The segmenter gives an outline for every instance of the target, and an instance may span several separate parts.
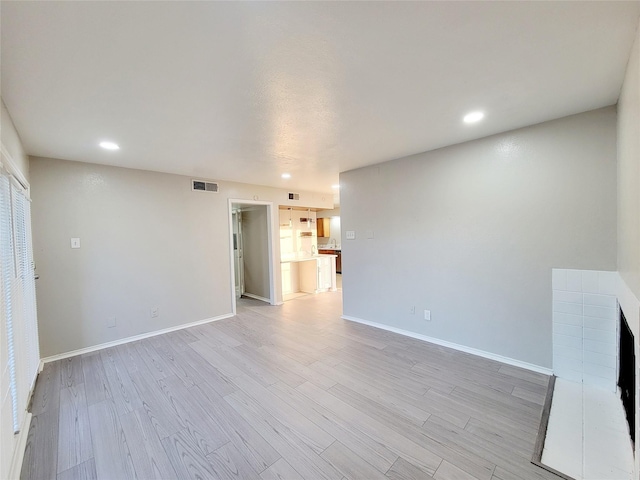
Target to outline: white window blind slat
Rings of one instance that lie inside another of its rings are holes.
[[[34,268],[31,235],[30,201],[23,186],[0,168],[0,313],[3,344],[1,350],[6,346],[7,355],[2,357],[2,369],[8,371],[9,383],[9,394],[2,402],[2,417],[5,418],[5,409],[10,407],[14,433],[18,432],[24,420],[30,390],[36,377],[40,359],[39,352],[35,294]]]
[[[2,274],[2,318],[6,334],[8,363],[12,409],[13,425],[14,432],[19,431],[18,390],[15,345],[14,318],[15,311],[14,301],[15,257],[11,189],[10,179],[5,175],[0,175],[0,259]]]

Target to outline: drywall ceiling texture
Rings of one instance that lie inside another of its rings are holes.
[[[1,2],[2,94],[29,154],[250,183],[330,192],[340,172],[614,104],[616,104],[640,11],[639,1],[467,2],[448,1],[392,2]],[[475,109],[486,110],[486,121],[471,127],[460,122],[463,115]],[[120,152],[96,152],[96,144],[106,138],[120,143]],[[279,177],[285,170],[294,175],[288,182]]]
[[[268,201],[289,205],[285,190],[226,182],[220,183],[220,193],[192,192],[190,177],[51,159],[31,158],[32,218],[36,270],[40,277],[36,286],[42,357],[49,356],[161,329],[232,313],[232,300],[228,198]],[[301,202],[313,208],[332,208],[331,197],[301,191]],[[80,237],[81,249],[70,249],[71,237]],[[279,246],[279,230],[274,226],[274,245]],[[151,318],[150,310],[159,306],[159,317]],[[116,327],[107,328],[111,316],[116,316]],[[275,288],[279,293],[280,278],[278,269]]]
[[[547,368],[552,366],[551,267],[616,271],[616,111],[613,106],[434,151],[341,174],[341,199],[344,314],[467,346]],[[356,231],[356,240],[346,240],[345,231]],[[423,320],[422,310],[431,310],[431,322]],[[410,314],[410,306],[416,306],[416,315]]]

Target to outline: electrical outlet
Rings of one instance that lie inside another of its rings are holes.
[[[151,317],[154,318],[158,317],[159,315],[159,307],[153,307],[150,312]]]
[[[416,307],[415,306],[411,306],[409,312],[410,310],[410,314],[415,314],[416,310]]]
[[[108,316],[107,319],[107,328],[112,328],[116,327],[116,316]]]
[[[427,321],[431,321],[431,314],[430,310],[424,310],[424,319]]]

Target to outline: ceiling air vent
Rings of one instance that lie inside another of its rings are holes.
[[[291,200],[299,200],[299,194],[297,193],[288,193],[288,199]]]
[[[209,192],[218,193],[219,187],[218,183],[212,182],[208,182],[200,180],[192,180],[192,191],[204,191]]]

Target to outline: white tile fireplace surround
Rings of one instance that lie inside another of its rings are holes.
[[[633,319],[640,318],[640,303],[627,286],[618,272],[585,270],[552,269],[553,306],[553,371],[557,378],[543,455],[543,463],[578,480],[623,479],[638,478],[640,449],[637,444],[635,461],[620,395],[617,388],[619,356],[620,307],[623,310],[636,336],[636,386],[640,380],[638,376],[638,331]],[[634,431],[639,431],[637,418]]]
[[[617,370],[619,309],[616,295],[619,277],[617,272],[584,270],[552,269],[553,306],[553,371],[557,377],[605,389],[612,392],[616,392]]]

